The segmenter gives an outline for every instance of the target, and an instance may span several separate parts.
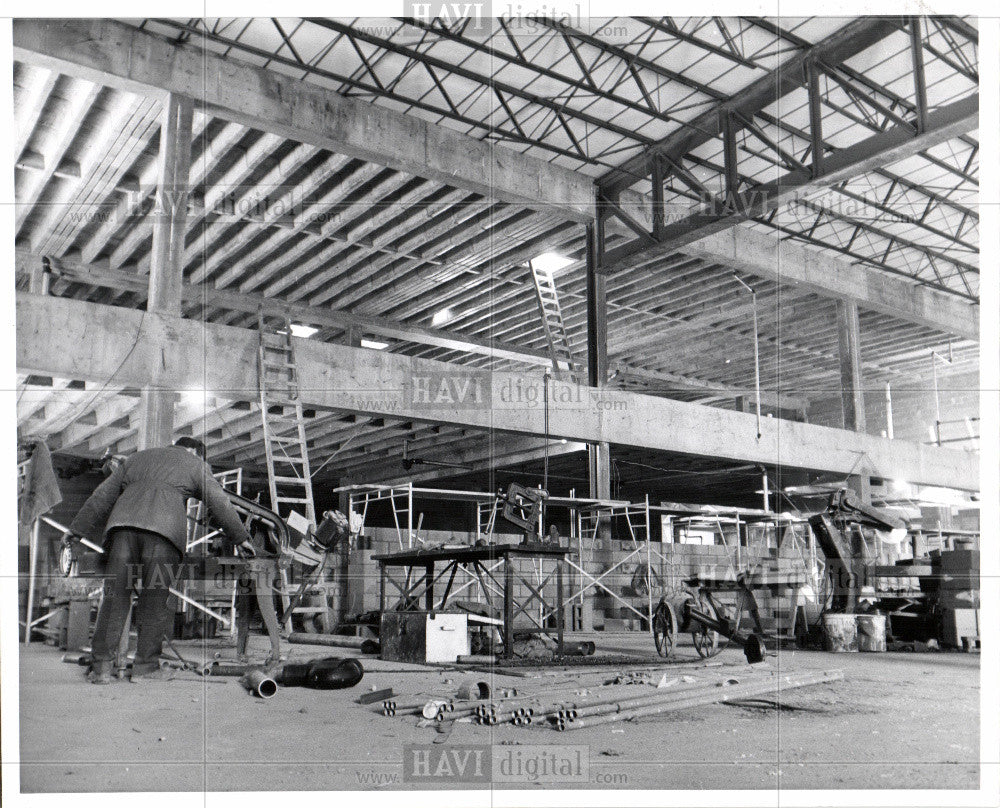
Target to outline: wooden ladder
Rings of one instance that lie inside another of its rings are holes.
[[[535,290],[543,327],[548,344],[554,372],[557,378],[563,378],[565,373],[571,381],[579,382],[578,373],[579,367],[573,355],[568,338],[564,320],[552,271],[541,269],[529,260],[529,267]]]
[[[286,518],[290,510],[301,511],[312,526],[317,525],[305,430],[303,407],[301,401],[292,339],[291,324],[287,316],[267,315],[258,310],[259,341],[258,364],[259,392],[270,498],[273,510]]]

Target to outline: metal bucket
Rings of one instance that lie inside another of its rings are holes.
[[[824,649],[830,652],[857,652],[859,648],[856,615],[852,614],[827,613],[822,616],[824,643]]]
[[[886,616],[879,614],[856,614],[858,649],[863,652],[883,652],[887,651],[886,628]]]

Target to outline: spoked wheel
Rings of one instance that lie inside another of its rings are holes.
[[[719,639],[718,633],[704,626],[696,624],[692,626],[692,637],[695,648],[697,652],[701,657],[706,658],[713,656],[718,653],[719,649],[718,645]],[[703,599],[698,600],[698,610],[706,614],[712,614],[713,611],[708,603]]]
[[[677,617],[671,605],[665,599],[660,601],[654,613],[652,623],[655,646],[658,654],[662,657],[667,658],[671,656],[676,645],[677,635]]]

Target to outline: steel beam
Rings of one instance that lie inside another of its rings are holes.
[[[806,80],[806,65],[817,60],[836,65],[860,53],[898,30],[898,20],[870,16],[855,19],[826,39],[786,60],[780,67],[757,80],[730,98],[714,106],[668,137],[601,177],[598,183],[601,192],[610,197],[628,188],[651,173],[653,159],[657,154],[675,161],[722,134],[725,117],[730,113],[751,117],[788,93],[802,86]]]
[[[928,113],[926,131],[916,134],[913,127],[901,124],[866,139],[855,145],[825,156],[820,171],[815,165],[812,172],[791,171],[774,181],[756,186],[751,191],[742,193],[738,205],[727,204],[725,200],[707,200],[709,207],[665,227],[661,238],[654,240],[651,234],[607,251],[603,259],[602,270],[610,272],[633,267],[671,253],[691,243],[720,232],[750,218],[760,216],[798,198],[865,173],[882,165],[894,163],[921,151],[977,128],[979,97],[975,94]]]

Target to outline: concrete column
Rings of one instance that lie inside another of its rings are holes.
[[[871,504],[872,500],[871,491],[871,480],[868,474],[848,476],[848,488],[858,495],[859,499],[866,504]]]
[[[331,615],[334,623],[344,620],[350,608],[352,586],[362,587],[362,595],[358,598],[359,602],[363,600],[364,579],[352,581],[350,575],[350,559],[351,549],[345,544],[341,544],[334,552],[334,557],[330,560],[332,588],[330,599]],[[340,492],[338,496],[337,509],[350,519],[350,495],[346,492]],[[338,487],[352,484],[348,478],[340,478],[337,483]],[[374,570],[364,570],[364,574],[374,574]]]
[[[600,388],[606,385],[608,373],[607,340],[607,276],[598,272],[602,249],[600,229],[597,222],[586,225],[587,326],[588,385]],[[610,448],[607,442],[588,443],[588,467],[589,497],[599,499],[611,499],[610,473]],[[612,554],[610,547],[611,527],[603,518],[597,525],[595,549],[585,548],[580,564],[592,574],[611,562]],[[582,628],[586,631],[593,630],[595,601],[598,590],[591,588],[582,607]]]
[[[610,456],[609,445],[606,441],[588,445],[589,496],[593,498],[609,499],[611,495],[610,476]]]
[[[886,437],[890,439],[894,439],[894,425],[892,405],[892,399],[890,382],[886,381],[884,389],[885,407],[886,431]]]
[[[36,294],[48,295],[49,290],[51,274],[47,265],[47,259],[33,262],[31,268],[31,273],[29,277],[29,292]]]
[[[860,354],[860,330],[857,304],[853,301],[837,300],[837,326],[842,392],[842,404],[844,428],[858,432],[866,432],[866,420]]]
[[[147,386],[142,389],[140,394],[138,443],[136,447],[140,450],[168,446],[172,443],[174,419],[174,406],[178,395],[172,391]]]
[[[171,95],[166,102],[161,121],[158,182],[150,266],[148,309],[179,313],[181,308],[182,264],[186,226],[191,149],[193,106],[190,100]]]
[[[361,343],[362,333],[360,329],[355,326],[350,326],[345,331],[343,341],[344,344],[350,347],[361,347]]]
[[[608,367],[607,344],[607,302],[606,289],[607,277],[599,272],[600,245],[597,224],[586,224],[587,316],[588,384],[592,387],[602,388],[607,381]],[[588,445],[588,470],[590,497],[606,499],[610,498],[610,450],[607,442]]]
[[[181,311],[184,254],[191,154],[193,106],[191,101],[171,94],[165,104],[161,120],[157,197],[155,206],[147,310],[179,315]],[[139,414],[138,449],[171,445],[173,435],[175,392],[146,385],[141,390]]]

